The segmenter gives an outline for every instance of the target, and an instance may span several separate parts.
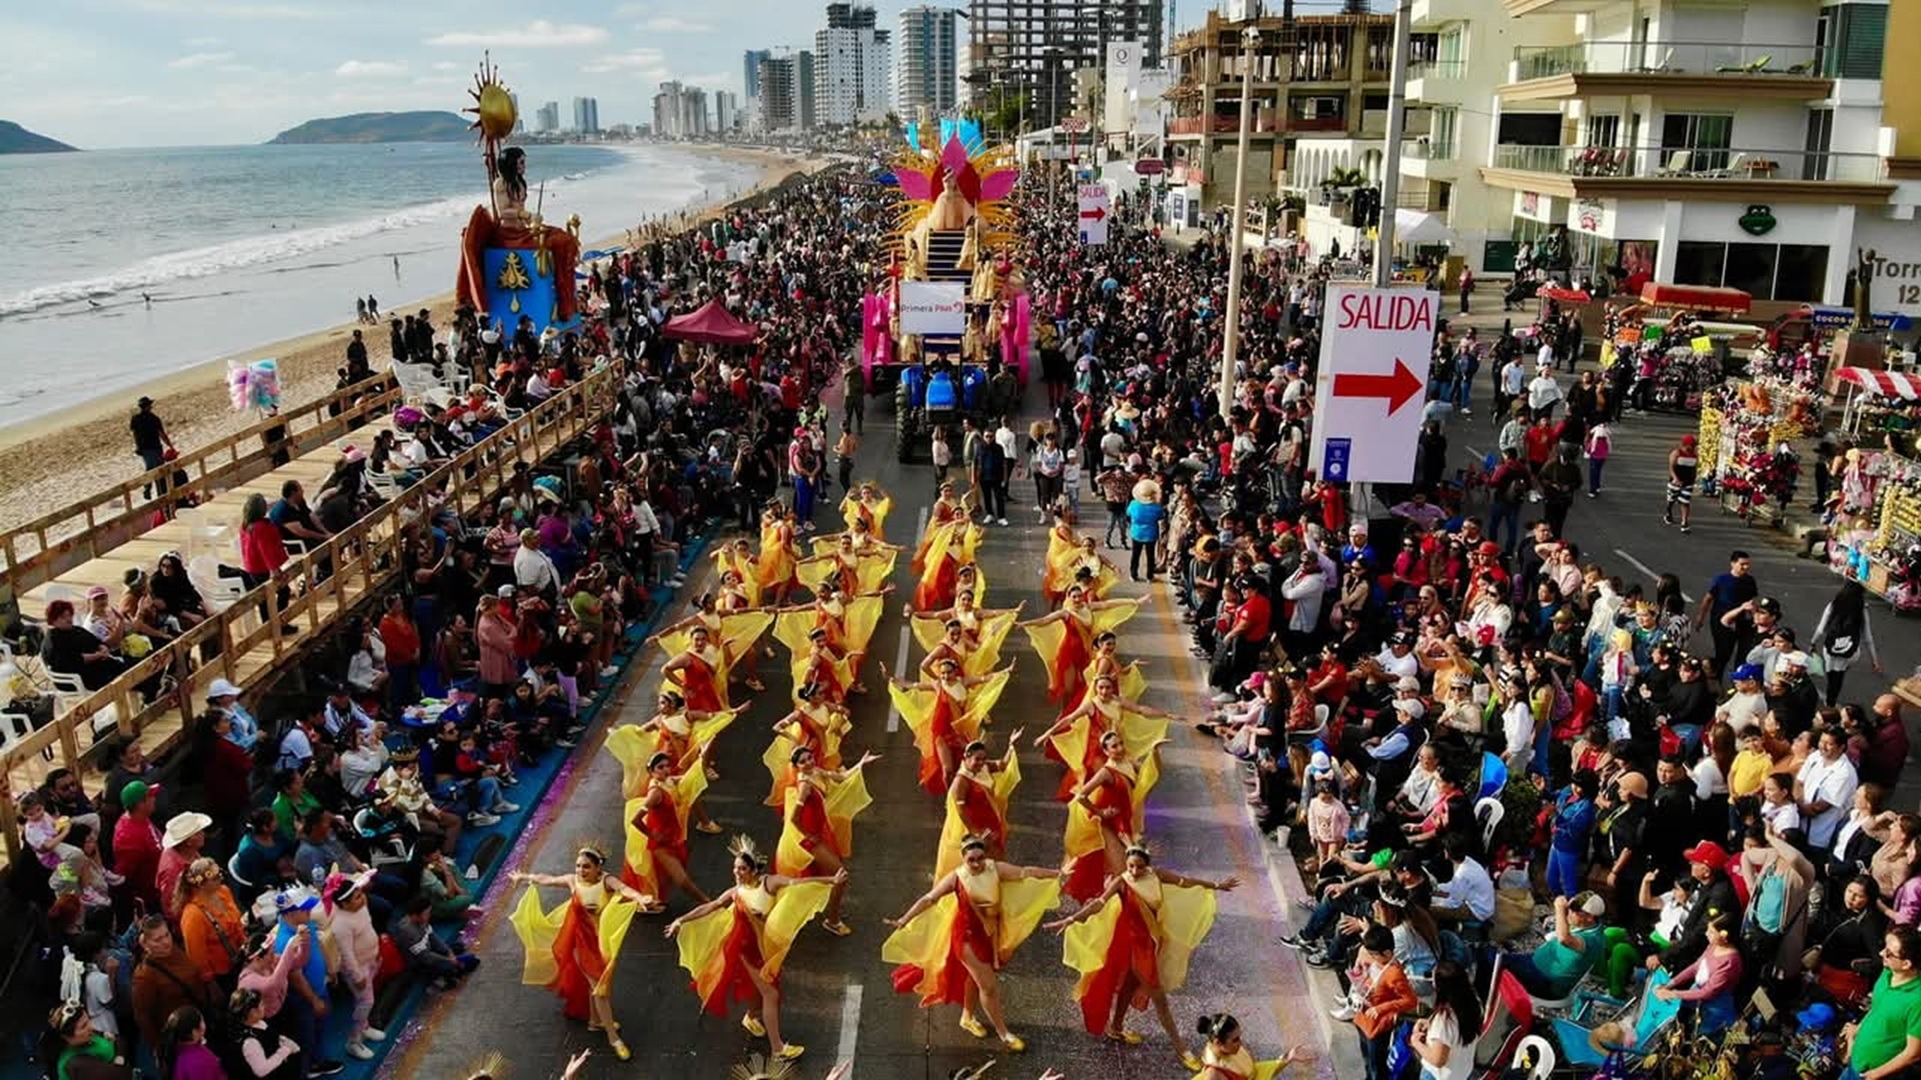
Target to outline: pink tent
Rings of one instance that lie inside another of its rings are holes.
[[[727,312],[718,300],[714,300],[692,313],[670,319],[663,332],[667,338],[723,345],[750,345],[758,338],[760,332],[753,324],[741,321]]]

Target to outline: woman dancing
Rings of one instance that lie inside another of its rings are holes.
[[[957,591],[953,607],[940,611],[914,613],[910,624],[916,639],[930,654],[922,664],[923,675],[931,671],[931,662],[939,655],[953,655],[962,660],[963,670],[970,675],[985,674],[997,665],[1001,647],[1025,605],[1024,601],[1012,609],[987,609],[977,607],[973,590]]]
[[[616,1055],[625,1062],[632,1053],[620,1037],[611,1002],[613,975],[620,948],[638,906],[646,900],[637,891],[605,871],[606,855],[594,845],[584,845],[577,851],[573,874],[551,875],[511,872],[510,882],[531,884],[510,918],[525,950],[523,984],[545,986],[561,997],[567,1018],[587,1020],[589,1030],[604,1030]],[[567,888],[569,900],[547,912],[541,910],[537,887]]]
[[[655,753],[647,764],[647,781],[641,795],[626,802],[626,856],[621,878],[647,899],[640,908],[644,914],[663,913],[669,888],[677,886],[704,903],[708,898],[689,877],[688,823],[690,816],[700,813],[697,800],[707,783],[705,772],[691,768],[676,775],[674,759],[664,751]],[[702,820],[701,832],[716,833],[720,828],[709,820]]]
[[[1084,687],[1084,671],[1093,654],[1092,640],[1100,634],[1117,628],[1133,616],[1144,601],[1140,598],[1099,601],[1089,599],[1085,585],[1077,583],[1069,587],[1059,609],[1044,616],[1016,624],[1026,631],[1035,650],[1047,666],[1049,677],[1049,699],[1058,702],[1071,701]]]
[[[687,706],[696,712],[713,714],[730,711],[725,676],[725,663],[723,651],[714,643],[711,632],[706,625],[695,625],[691,630],[687,647],[664,665],[661,670],[665,681],[677,686]]]
[[[912,683],[889,677],[889,694],[914,733],[921,758],[920,783],[930,794],[941,795],[952,780],[962,748],[979,736],[990,712],[1004,690],[1015,666],[1011,664],[1001,671],[980,676],[963,676],[960,664],[952,659],[940,662],[935,679]]]
[[[1216,893],[1238,887],[1234,876],[1213,882],[1154,869],[1150,852],[1139,844],[1127,848],[1123,872],[1109,877],[1104,887],[1072,915],[1044,925],[1049,931],[1065,932],[1064,963],[1081,974],[1074,991],[1088,1032],[1119,1043],[1139,1044],[1143,1038],[1125,1027],[1127,1012],[1152,1004],[1184,1067],[1199,1073],[1203,1063],[1191,1053],[1174,1022],[1167,995],[1184,984],[1191,955],[1212,927],[1217,907]]]
[[[893,506],[893,500],[874,481],[865,481],[844,497],[840,505],[843,520],[850,530],[860,531],[863,527],[877,540],[884,539],[884,524]]]
[[[957,589],[960,566],[972,562],[981,532],[972,522],[966,499],[954,499],[952,482],[944,482],[930,513],[930,521],[918,547],[912,565],[920,576],[910,609],[921,611],[943,609],[952,606]]]
[[[1065,713],[1057,722],[1035,739],[1036,748],[1045,747],[1047,755],[1067,767],[1057,798],[1066,802],[1087,778],[1106,760],[1104,745],[1106,733],[1119,732],[1130,756],[1137,756],[1164,738],[1173,715],[1128,699],[1120,692],[1120,677],[1112,673],[1094,676],[1092,693],[1086,695],[1078,707]],[[1088,670],[1096,670],[1101,658],[1099,653]]]
[[[1300,1047],[1292,1048],[1279,1059],[1257,1063],[1243,1044],[1241,1026],[1235,1017],[1225,1012],[1202,1015],[1197,1024],[1197,1031],[1204,1039],[1199,1080],[1273,1080],[1299,1055]]]
[[[879,754],[866,753],[853,767],[839,771],[823,768],[811,751],[803,747],[793,751],[794,785],[783,798],[783,828],[775,855],[775,872],[790,878],[831,878],[833,882],[821,928],[843,938],[852,932],[841,919],[841,904],[847,880],[845,861],[852,853],[852,820],[871,803],[862,771],[865,765],[879,759]]]
[[[733,885],[721,894],[668,924],[663,934],[678,941],[679,962],[689,972],[703,1009],[712,1015],[726,1017],[735,1001],[748,1003],[742,1026],[755,1038],[766,1037],[775,1056],[788,1061],[802,1056],[804,1046],[783,1040],[779,1024],[780,972],[785,958],[800,930],[829,904],[833,890],[845,885],[844,869],[831,880],[799,880],[769,872],[765,859],[744,835],[733,843]]]
[[[773,738],[762,759],[769,772],[773,785],[765,805],[779,809],[783,806],[786,791],[794,785],[794,770],[791,763],[794,750],[804,747],[812,751],[814,760],[827,769],[839,769],[841,762],[840,748],[843,737],[850,728],[849,714],[845,708],[825,702],[818,685],[804,684],[796,689],[794,709],[773,724]]]
[[[950,1004],[961,1005],[960,1028],[977,1038],[986,1038],[987,1030],[979,1018],[983,1012],[1005,1048],[1020,1053],[1026,1043],[1007,1028],[997,974],[1059,899],[1058,875],[1052,870],[1012,865],[989,858],[987,841],[970,835],[957,844],[958,866],[948,871],[900,917],[886,921],[896,930],[883,945],[882,958],[896,965],[892,977],[896,992],[919,994],[921,1008]]]
[[[768,503],[762,514],[760,551],[757,557],[754,575],[756,590],[761,598],[774,606],[784,605],[793,586],[797,583],[796,570],[798,559],[796,543],[797,527],[794,512],[776,498]]]
[[[986,742],[976,740],[967,744],[947,793],[945,818],[937,853],[935,875],[937,879],[954,869],[960,859],[962,838],[974,837],[987,845],[988,858],[1003,859],[1009,827],[1007,811],[1012,792],[1021,780],[1016,749],[1022,731],[1017,729],[1009,738],[1006,754],[998,761],[990,759]]]
[[[1124,737],[1117,731],[1110,731],[1101,738],[1102,764],[1078,787],[1070,804],[1065,837],[1064,889],[1074,900],[1084,900],[1098,893],[1102,880],[1123,870],[1126,847],[1136,842],[1145,820],[1145,803],[1159,776],[1159,748],[1165,740],[1156,741],[1138,755],[1129,756]]]

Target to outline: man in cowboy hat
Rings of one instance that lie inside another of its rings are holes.
[[[255,717],[239,701],[243,691],[236,685],[224,678],[216,678],[206,691],[205,699],[210,708],[225,714],[229,718],[230,726],[226,738],[250,754],[259,740],[259,724]]]
[[[1130,562],[1130,575],[1133,581],[1142,581],[1141,567],[1144,560],[1147,569],[1145,580],[1153,581],[1157,573],[1155,550],[1167,512],[1160,502],[1159,483],[1144,477],[1133,486],[1133,498],[1127,509],[1128,535],[1131,549]]]
[[[174,902],[177,883],[196,858],[200,857],[205,847],[206,833],[213,823],[212,818],[204,813],[188,811],[174,815],[167,823],[162,840],[162,849],[155,872],[155,886],[170,917],[178,913]]]

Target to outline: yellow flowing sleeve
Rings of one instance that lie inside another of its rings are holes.
[[[857,573],[860,593],[877,592],[884,587],[896,569],[898,553],[890,550],[877,553],[869,553],[861,556]]]
[[[762,584],[759,579],[756,565],[750,563],[744,566],[734,566],[740,576],[742,589],[751,605],[758,607],[762,604]]]
[[[963,560],[963,565],[973,565],[975,572],[975,585],[973,597],[976,607],[984,606],[988,590],[988,577],[978,563],[974,563],[970,560]],[[977,528],[974,535],[978,535]]]
[[[1162,988],[1171,994],[1184,984],[1193,952],[1207,936],[1216,918],[1218,900],[1214,890],[1196,886],[1176,886],[1164,883],[1160,920],[1160,940],[1158,952],[1158,964]]]
[[[1064,621],[1057,620],[1041,624],[1023,627],[1035,651],[1040,658],[1052,682],[1056,659],[1064,643],[1068,628]]]
[[[1158,782],[1160,770],[1159,753],[1150,752],[1140,758],[1136,781],[1133,790],[1133,817],[1138,827],[1145,827],[1145,809],[1147,798]],[[1160,740],[1153,745],[1157,745],[1167,740]]]
[[[1275,1080],[1281,1073],[1287,1064],[1281,1060],[1277,1059],[1272,1061],[1257,1062],[1250,1080]]]
[[[830,881],[791,881],[779,890],[762,928],[761,949],[763,959],[762,976],[771,982],[780,972],[784,959],[801,929],[826,908],[832,889]]]
[[[1086,779],[1083,770],[1090,728],[1088,718],[1082,717],[1073,722],[1066,730],[1053,736],[1049,740],[1061,758],[1076,787]]]
[[[975,558],[982,535],[982,530],[970,521],[964,520],[956,523],[959,530],[958,537],[958,560],[963,564],[975,562]]]
[[[739,709],[733,709],[716,712],[707,719],[694,723],[691,727],[691,737],[695,745],[704,747],[710,744],[732,723],[739,713]]]
[[[1011,672],[1003,670],[988,677],[987,681],[973,687],[970,691],[963,719],[972,730],[966,733],[970,740],[977,737],[980,730],[987,723],[990,714],[1007,687]]]
[[[772,785],[765,805],[778,808],[781,804],[780,794],[782,785],[791,766],[792,751],[800,744],[784,733],[775,735],[761,759],[769,773]]]
[[[924,975],[915,990],[924,1000],[932,995],[947,959],[954,923],[959,916],[958,898],[951,892],[941,898],[887,938],[882,947],[881,955],[884,962],[897,965],[910,964],[917,966]]]
[[[801,584],[811,592],[818,592],[822,582],[836,574],[838,567],[834,559],[820,556],[798,561],[796,568],[796,575]]]
[[[1106,632],[1116,630],[1136,615],[1144,601],[1141,597],[1120,601],[1120,606],[1093,611],[1090,620],[1092,638]]]
[[[782,612],[773,617],[773,635],[790,653],[797,660],[806,656],[809,650],[809,634],[816,624],[816,614],[810,607],[802,610]]]
[[[1001,963],[1005,963],[1013,953],[1036,929],[1045,916],[1057,906],[1061,895],[1060,882],[1056,877],[1034,879],[1003,880],[1001,888],[1002,911],[997,946]]]
[[[596,985],[596,992],[604,994],[613,976],[625,937],[633,922],[637,909],[633,901],[623,898],[610,898],[600,913],[598,921],[598,942],[606,964],[601,978]]]
[[[553,955],[553,948],[565,917],[566,901],[549,912],[542,910],[537,887],[528,886],[509,918],[524,949],[523,985],[547,986],[558,977],[558,967]]]
[[[914,613],[910,619],[910,626],[913,636],[924,652],[930,652],[937,646],[944,636],[945,628],[943,620],[926,614]]]
[[[1106,599],[1113,588],[1117,585],[1119,580],[1118,575],[1113,567],[1103,562],[1093,584],[1093,598],[1097,600]]]
[[[658,641],[663,656],[670,658],[676,657],[688,650],[692,642],[690,629],[681,629],[662,634]]]
[[[644,789],[647,777],[646,764],[661,745],[657,733],[634,724],[622,724],[610,730],[604,742],[605,750],[617,759],[622,767],[622,791],[624,799],[637,797]]]
[[[883,613],[883,598],[878,595],[857,597],[847,604],[844,619],[847,641],[847,652],[851,655],[865,652]]]
[[[1144,694],[1147,687],[1147,681],[1139,660],[1128,663],[1121,671],[1118,690],[1121,696],[1129,701],[1139,701]]]
[[[1087,985],[1100,971],[1106,962],[1106,955],[1118,924],[1122,900],[1117,896],[1110,896],[1096,913],[1081,922],[1068,926],[1063,936],[1063,961],[1066,966],[1080,974],[1075,993],[1076,998],[1084,996]]]
[[[845,854],[852,855],[852,823],[856,816],[873,803],[866,785],[863,770],[857,768],[852,770],[827,793],[825,801],[830,823],[834,830],[839,848]]]
[[[774,617],[771,612],[759,611],[743,611],[726,614],[722,617],[721,630],[721,646],[730,666],[754,647],[773,621]]]
[[[632,869],[637,882],[636,887],[641,893],[658,899],[662,892],[661,885],[645,836],[633,823],[642,810],[643,797],[627,798],[623,805],[623,816],[624,859],[626,866]]]
[[[924,760],[934,754],[931,725],[937,690],[903,688],[890,681],[887,686],[890,697],[913,733],[917,749]]]
[[[1001,649],[1017,619],[1017,611],[1009,610],[988,616],[982,620],[979,646],[969,658],[970,665],[979,662],[978,670],[968,672],[976,675],[985,673],[997,667]]]
[[[784,876],[797,877],[803,875],[813,862],[813,856],[802,843],[803,838],[793,819],[799,793],[797,786],[788,789],[784,794],[781,811],[782,829],[776,846],[773,864],[775,872]]]
[[[950,794],[943,799],[944,811],[943,826],[939,837],[933,876],[936,882],[961,864],[959,845],[967,831],[957,804]]]
[[[1139,759],[1157,745],[1165,741],[1170,722],[1167,718],[1151,716],[1123,707],[1118,725],[1127,755]]]
[[[954,522],[947,522],[937,525],[931,525],[924,536],[916,557],[916,564],[921,567],[923,577],[935,571],[949,552],[954,543]]]
[[[812,554],[817,557],[831,554],[838,545],[838,536],[833,534],[827,535],[818,535],[811,539]]]
[[[1104,843],[1097,818],[1076,800],[1068,804],[1068,815],[1064,837],[1064,864],[1073,860],[1102,850]]]
[[[884,496],[870,507],[874,520],[873,531],[876,537],[881,537],[884,530],[885,523],[893,508],[894,502],[891,496]]]
[[[721,953],[732,927],[735,914],[730,903],[699,918],[683,921],[676,937],[680,965],[687,971],[694,981],[697,993],[696,1006],[700,1007],[711,997],[724,971],[725,961]]]

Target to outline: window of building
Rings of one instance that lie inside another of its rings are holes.
[[[1680,284],[1736,288],[1746,291],[1757,300],[1794,301],[1817,301],[1824,292],[1829,252],[1827,246],[1813,245],[1751,243],[1683,242],[1678,246],[1674,280]]]
[[[1821,67],[1824,75],[1837,78],[1878,79],[1882,77],[1888,7],[1884,4],[1845,3],[1829,6],[1823,10],[1817,34],[1817,46],[1821,52]]]
[[[1621,116],[1613,114],[1591,115],[1587,121],[1587,130],[1584,146],[1614,148],[1618,145],[1621,122]]]
[[[1434,160],[1452,160],[1455,155],[1459,116],[1458,108],[1434,108],[1431,113],[1429,144],[1429,157]]]
[[[1721,284],[1726,258],[1727,245],[1715,242],[1682,241],[1677,245],[1674,278],[1676,284],[1691,285],[1717,286]]]
[[[1734,243],[1728,245],[1722,285],[1743,290],[1756,299],[1772,299],[1779,245],[1754,243]]]
[[[1834,114],[1833,109],[1810,109],[1808,115],[1804,146],[1805,152],[1802,164],[1802,180],[1827,180],[1830,174],[1828,169]]]
[[[1729,157],[1728,150],[1731,144],[1732,116],[1723,114],[1670,113],[1664,116],[1661,144],[1665,157],[1675,151],[1691,151],[1687,166],[1689,172],[1727,168]]]
[[[1778,300],[1798,301],[1819,301],[1825,292],[1829,248],[1825,245],[1806,245],[1784,244],[1779,247],[1775,282],[1771,298]]]
[[[1466,54],[1467,43],[1465,30],[1458,27],[1452,27],[1438,34],[1436,59],[1444,63],[1459,64],[1467,59]]]

